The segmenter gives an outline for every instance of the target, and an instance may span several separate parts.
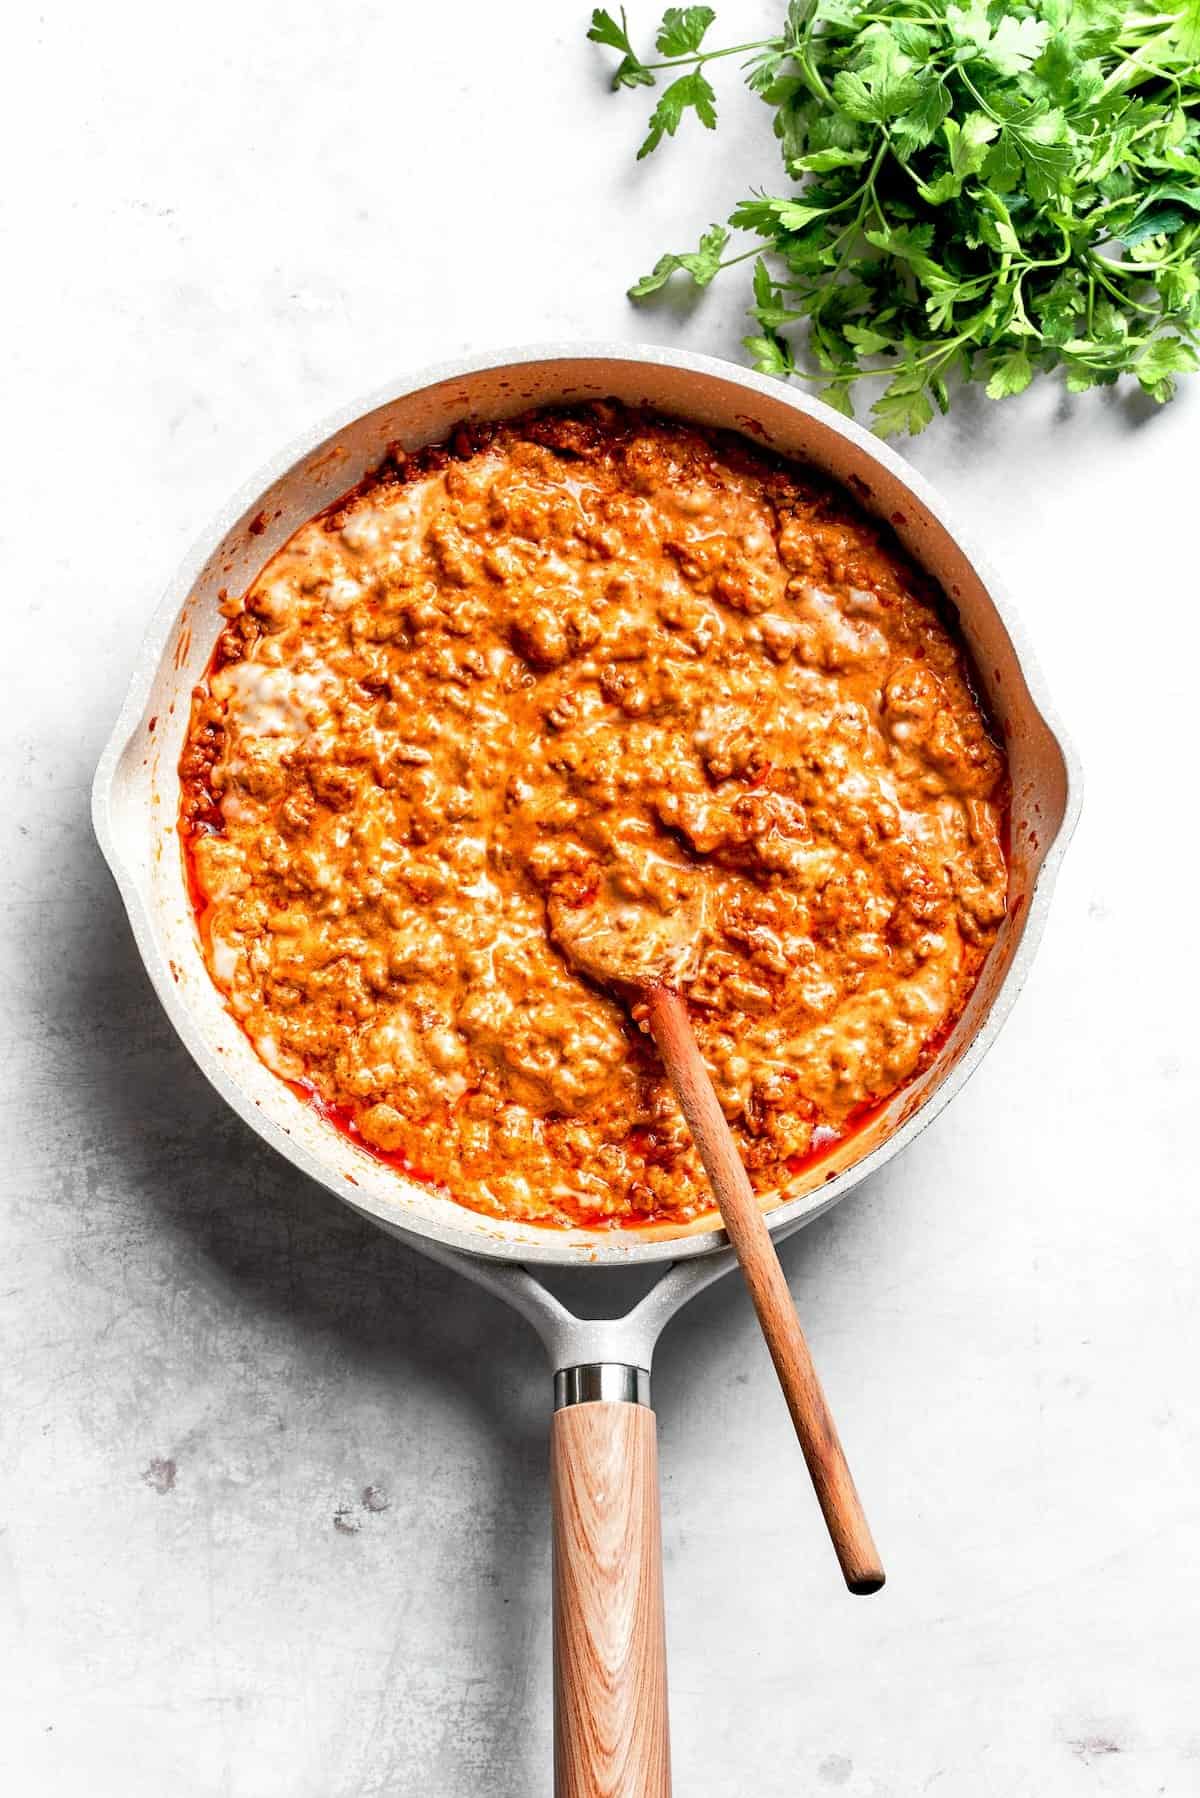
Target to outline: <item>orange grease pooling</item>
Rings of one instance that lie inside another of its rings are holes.
[[[442,1182],[416,1164],[402,1151],[390,1152],[374,1146],[364,1139],[352,1114],[344,1108],[327,1103],[309,1082],[287,1082],[293,1092],[322,1119],[356,1147],[389,1166],[407,1178],[438,1191],[445,1199],[454,1197]],[[790,1157],[786,1164],[787,1172],[794,1177],[806,1172],[830,1158],[835,1150],[862,1132],[873,1123],[890,1102],[890,1098],[870,1103],[839,1132],[828,1126],[819,1126],[814,1132],[813,1145],[806,1154]],[[628,1220],[598,1211],[590,1213],[581,1210],[575,1221],[577,1227],[592,1230],[628,1229]],[[670,1221],[673,1213],[664,1210],[639,1216],[637,1226],[644,1227]],[[655,1159],[655,1149],[651,1142],[638,1142],[636,1146],[650,1163]]]

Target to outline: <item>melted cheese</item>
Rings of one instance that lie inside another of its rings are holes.
[[[208,965],[266,1062],[354,1120],[364,1139],[484,1210],[554,1223],[689,1218],[709,1205],[702,1172],[662,1072],[601,965],[605,919],[634,966],[667,965],[686,990],[703,1050],[757,1188],[775,1192],[805,1155],[913,1076],[970,991],[1005,908],[1004,764],[972,697],[960,655],[921,579],[846,500],[807,478],[688,430],[608,409],[584,418],[528,420],[368,490],[297,532],[250,589],[195,706],[185,770],[216,808],[220,828],[191,845],[208,910]]]

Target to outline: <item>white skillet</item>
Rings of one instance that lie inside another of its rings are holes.
[[[120,889],[141,955],[169,1017],[200,1068],[241,1117],[301,1170],[379,1225],[510,1302],[537,1330],[552,1364],[556,1409],[551,1432],[555,1589],[556,1792],[559,1798],[663,1798],[670,1788],[654,1416],[649,1406],[649,1373],[658,1333],[687,1300],[734,1265],[721,1233],[703,1221],[684,1232],[558,1232],[488,1220],[393,1172],[334,1131],[266,1070],[221,1002],[202,962],[176,838],[178,763],[193,687],[202,675],[223,620],[217,611],[220,590],[241,591],[289,535],[377,464],[393,441],[410,448],[443,438],[458,420],[499,418],[537,406],[609,396],[736,432],[830,474],[893,526],[904,548],[938,580],[957,612],[1009,756],[1013,791],[1009,914],[973,997],[933,1067],[852,1141],[785,1189],[768,1222],[778,1237],[811,1222],[902,1149],[960,1089],[995,1039],[1025,977],[1041,934],[1055,876],[1079,811],[1080,773],[1004,592],[928,485],[891,450],[817,401],[724,362],[674,351],[619,345],[549,345],[465,359],[430,369],[318,426],[243,489],[206,531],[168,588],[140,651],[127,698],[94,779],[93,814],[97,836]],[[632,1268],[650,1263],[667,1269],[646,1296],[626,1315],[582,1319],[567,1310],[533,1270],[540,1267]]]

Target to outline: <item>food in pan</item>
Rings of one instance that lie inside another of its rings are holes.
[[[738,439],[606,404],[459,430],[447,445],[392,457],[361,486],[295,533],[243,595],[225,600],[226,625],[194,702],[182,763],[181,825],[207,967],[263,1060],[366,1148],[483,1213],[553,1225],[684,1223],[711,1208],[702,1170],[655,1053],[623,1000],[580,957],[590,905],[624,913],[633,944],[687,917],[687,952],[674,971],[755,1186],[767,1201],[927,1065],[967,1000],[1006,910],[1006,774],[941,595],[841,490]]]

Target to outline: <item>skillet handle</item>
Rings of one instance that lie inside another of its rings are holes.
[[[642,1370],[606,1364],[560,1371],[556,1378],[556,1408],[551,1427],[551,1490],[553,1545],[554,1762],[556,1798],[671,1798],[661,1546],[655,1416],[648,1403],[648,1378]]]

